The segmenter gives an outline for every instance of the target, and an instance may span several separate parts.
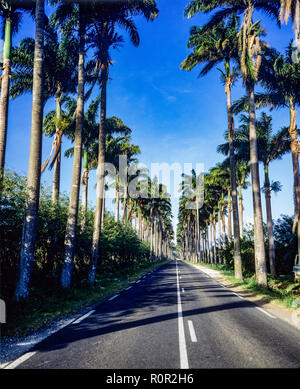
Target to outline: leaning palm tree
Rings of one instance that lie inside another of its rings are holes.
[[[249,110],[250,124],[249,128],[250,140],[250,160],[252,184],[254,219],[255,264],[257,283],[267,288],[267,273],[264,240],[259,174],[258,165],[257,144],[255,124],[255,113],[254,90],[258,79],[261,62],[261,53],[264,43],[259,39],[263,32],[258,22],[253,23],[253,13],[255,9],[263,11],[278,20],[279,16],[280,0],[221,0],[212,2],[209,0],[193,0],[185,9],[186,16],[190,17],[199,12],[207,13],[215,10],[215,12],[203,28],[208,29],[216,25],[221,21],[234,14],[239,15],[243,15],[239,36],[240,66],[244,86],[246,87],[249,103]]]
[[[263,189],[265,196],[267,220],[269,257],[270,269],[272,275],[276,275],[275,251],[275,247],[272,220],[271,193],[280,190],[280,185],[277,181],[271,183],[269,175],[269,164],[276,159],[281,159],[281,157],[289,151],[290,147],[289,137],[287,127],[272,135],[272,117],[263,112],[262,112],[261,117],[256,121],[258,148],[258,160],[263,163],[264,171],[264,184]],[[238,130],[235,144],[237,153],[238,160],[248,162],[250,158],[249,141],[249,119],[246,115],[242,115],[240,129]]]
[[[239,60],[238,49],[238,38],[237,40],[239,20],[234,14],[226,24],[222,21],[211,28],[202,28],[192,27],[188,47],[193,49],[193,53],[186,58],[181,65],[181,68],[189,71],[196,66],[201,64],[205,64],[199,75],[204,76],[214,67],[220,63],[224,63],[224,70],[219,69],[222,76],[222,80],[225,84],[225,91],[227,98],[228,135],[230,150],[231,188],[231,193],[233,209],[234,239],[234,261],[235,277],[242,280],[242,269],[240,243],[240,233],[236,184],[234,151],[233,149],[234,123],[233,116],[231,112],[231,90],[234,83],[237,78],[237,69],[232,66],[232,62],[238,64]]]
[[[1,89],[0,112],[0,197],[1,195],[1,191],[3,175],[5,163],[6,142],[8,121],[9,91],[10,87],[11,67],[11,56],[12,38],[13,34],[18,32],[22,19],[22,12],[27,11],[34,13],[35,1],[31,0],[1,0],[0,5],[0,14],[4,28],[4,42],[3,59],[0,58],[2,73],[0,80]]]
[[[44,30],[45,18],[44,5],[44,0],[36,0],[36,8],[35,19],[36,23],[35,44],[34,66],[33,87],[33,95],[30,150],[28,174],[27,182],[25,215],[23,227],[20,257],[19,275],[15,292],[15,297],[17,301],[28,296],[28,291],[35,248],[38,214],[40,184],[42,133],[43,103],[43,52]]]
[[[298,223],[300,210],[300,174],[298,157],[299,151],[299,145],[297,127],[296,123],[297,107],[300,103],[300,64],[295,63],[292,58],[293,52],[292,43],[290,43],[284,56],[274,49],[265,48],[261,66],[260,81],[265,89],[264,93],[255,94],[255,101],[256,107],[262,107],[267,106],[272,109],[277,108],[285,108],[289,109],[290,115],[289,132],[294,182],[294,213],[293,232],[298,227],[297,236],[298,234],[298,254],[300,257],[300,223]],[[233,104],[233,111],[237,113],[248,109],[248,97],[243,97]]]

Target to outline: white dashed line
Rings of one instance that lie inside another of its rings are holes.
[[[232,292],[232,293],[241,299],[243,299],[245,298],[236,293]]]
[[[114,296],[107,300],[110,301],[111,301],[119,296],[118,294]]]
[[[276,317],[272,315],[263,309],[259,307],[257,307],[255,308],[259,310],[268,316],[272,318],[276,318]]]
[[[95,312],[95,310],[92,310],[90,311],[86,314],[82,316],[73,322],[72,325],[74,324],[78,324],[79,323],[87,317],[91,315],[91,314]]]
[[[190,333],[191,341],[193,342],[197,342],[197,339],[194,328],[193,323],[192,321],[188,320],[188,325]]]
[[[178,321],[179,343],[180,365],[181,369],[187,369],[189,368],[187,352],[185,337],[184,328],[183,318],[182,313],[182,309],[180,291],[179,278],[177,264],[176,262],[177,287],[178,311]]]
[[[8,365],[3,368],[6,369],[13,369],[20,365],[20,364],[24,362],[37,353],[35,352],[28,352],[13,362],[8,364]]]
[[[126,290],[128,290],[132,288],[132,286],[130,286],[125,289]]]

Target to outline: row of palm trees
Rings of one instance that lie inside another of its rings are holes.
[[[225,89],[227,100],[228,129],[227,134],[228,142],[230,181],[229,206],[228,211],[233,213],[234,257],[235,278],[242,279],[242,271],[240,241],[240,233],[236,178],[237,172],[236,167],[234,119],[234,114],[244,111],[248,111],[247,122],[247,138],[251,177],[254,217],[254,233],[255,265],[257,282],[263,286],[267,287],[267,273],[263,226],[259,171],[259,156],[256,112],[256,108],[264,106],[275,107],[289,107],[290,113],[289,138],[293,161],[295,214],[294,221],[294,229],[298,224],[298,250],[300,255],[300,238],[299,207],[300,203],[298,155],[299,151],[298,133],[296,123],[296,107],[300,102],[300,67],[298,55],[300,47],[299,42],[299,1],[270,1],[242,0],[222,1],[194,0],[185,8],[185,15],[189,18],[199,13],[209,14],[210,18],[203,27],[192,27],[188,45],[193,51],[181,64],[182,69],[189,71],[198,65],[202,66],[199,76],[203,76],[216,66],[222,63],[224,68],[220,70]],[[283,19],[287,22],[291,14],[294,24],[296,41],[298,52],[290,43],[285,57],[273,49],[269,48],[267,43],[261,39],[265,34],[259,20],[254,21],[254,13],[257,9],[276,19],[278,26]],[[235,81],[240,77],[246,90],[246,96],[233,105],[231,98],[231,91]],[[255,95],[255,86],[260,83],[264,87],[265,93]],[[268,220],[269,233],[271,228],[270,212],[268,212]],[[266,186],[267,197],[270,191]]]
[[[213,263],[223,263],[223,257],[221,251],[232,238],[232,220],[234,216],[232,212],[231,179],[230,162],[228,156],[223,162],[210,169],[204,176],[204,186],[205,198],[203,207],[198,212],[198,221],[196,210],[187,210],[185,206],[190,197],[196,198],[196,173],[192,170],[192,187],[188,193],[187,187],[182,186],[182,195],[180,200],[178,234],[178,239],[183,257],[190,257],[195,261],[203,260]],[[284,127],[274,134],[272,128],[272,117],[263,112],[256,122],[259,161],[264,167],[264,177],[263,190],[265,199],[267,222],[268,248],[269,267],[272,275],[276,275],[276,267],[275,248],[272,219],[271,194],[282,190],[279,181],[270,181],[269,172],[271,162],[281,157],[290,151],[290,141],[288,127]],[[243,238],[244,223],[243,213],[244,209],[243,200],[243,190],[248,188],[250,184],[247,180],[250,173],[249,117],[243,113],[240,118],[240,126],[235,131],[234,146],[236,163],[235,168],[238,198],[240,238]],[[229,155],[229,141],[216,147],[219,152],[225,155]],[[192,249],[192,243],[188,244],[187,236],[190,236],[191,242],[199,240],[195,245],[195,250]],[[191,237],[191,226],[195,237]],[[199,228],[199,236],[197,236],[197,224]],[[226,132],[225,137],[228,141],[228,133]],[[227,216],[227,232],[225,220]]]
[[[99,244],[105,206],[105,173],[102,168],[104,162],[114,162],[118,153],[127,155],[129,162],[134,162],[136,154],[140,152],[138,147],[130,142],[130,130],[119,118],[106,118],[107,88],[110,68],[112,64],[111,50],[119,48],[124,39],[117,31],[117,27],[123,28],[128,34],[131,41],[137,47],[139,43],[139,35],[133,17],[140,14],[147,20],[154,20],[158,13],[155,0],[129,0],[117,2],[111,2],[96,0],[69,2],[71,1],[48,0],[54,8],[54,13],[48,18],[45,13],[45,0],[26,1],[0,0],[0,14],[5,25],[5,48],[3,58],[3,70],[1,78],[1,95],[0,138],[1,170],[0,185],[3,180],[3,173],[5,166],[5,157],[9,96],[13,98],[28,92],[33,94],[29,164],[27,182],[26,205],[22,236],[19,272],[15,295],[17,301],[28,297],[32,264],[34,259],[39,203],[39,197],[41,173],[48,167],[54,167],[52,199],[54,205],[59,202],[62,136],[68,136],[72,141],[74,146],[66,154],[73,157],[73,165],[69,207],[65,238],[65,251],[61,279],[61,287],[70,288],[76,241],[76,231],[79,207],[79,195],[81,183],[83,187],[82,207],[84,213],[87,208],[88,171],[92,168],[98,168],[95,212],[89,281],[94,284],[99,255]],[[123,220],[132,220],[133,216],[139,220],[136,225],[142,239],[150,240],[153,259],[169,254],[172,232],[170,201],[164,197],[145,203],[128,198],[126,188],[121,188],[124,193]],[[35,39],[26,38],[22,40],[18,47],[12,48],[12,33],[17,32],[24,12],[29,12],[34,16],[35,26]],[[51,153],[42,166],[42,133],[43,129],[46,135],[54,136]],[[50,99],[55,99],[56,111],[48,113],[43,121],[45,103]],[[99,89],[98,96],[90,105],[85,114],[85,104],[97,86]],[[120,186],[116,181],[116,220],[119,220]],[[98,124],[96,120],[98,109],[100,112]],[[119,138],[111,135],[116,132],[120,134]],[[81,172],[82,157],[83,155],[83,176]],[[85,228],[84,217],[81,228]],[[71,98],[76,93],[78,98]]]

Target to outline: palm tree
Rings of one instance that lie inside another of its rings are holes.
[[[242,270],[240,246],[239,221],[235,171],[235,161],[233,148],[232,144],[234,135],[234,125],[233,116],[231,112],[231,90],[234,83],[237,78],[237,71],[235,68],[231,69],[231,62],[238,63],[238,42],[237,35],[239,22],[234,14],[225,25],[223,21],[208,29],[204,27],[202,28],[192,27],[188,44],[188,48],[193,48],[193,53],[186,58],[181,65],[181,68],[189,71],[196,66],[201,64],[205,64],[200,72],[200,76],[206,75],[212,68],[220,63],[224,62],[224,70],[218,69],[221,73],[225,86],[225,91],[227,99],[228,132],[230,149],[231,187],[231,193],[233,209],[234,239],[234,261],[235,277],[242,280]]]
[[[299,54],[300,48],[300,0],[281,0],[280,19],[282,23],[284,19],[286,24],[287,24],[290,17],[291,16],[295,33],[295,40],[298,51],[298,55]]]
[[[50,168],[54,168],[52,198],[54,204],[58,203],[60,184],[61,146],[63,134],[69,123],[64,120],[61,113],[62,107],[66,94],[76,92],[76,81],[77,77],[76,64],[78,49],[78,43],[73,39],[64,37],[59,41],[57,33],[52,25],[48,25],[45,31],[44,55],[45,57],[43,93],[44,93],[44,105],[50,98],[55,97],[56,109],[54,115],[51,111],[46,118],[47,124],[44,128],[46,136],[55,134],[50,155],[42,166],[42,174],[48,165],[53,151],[54,155],[50,164]],[[20,42],[19,48],[13,50],[12,59],[15,70],[12,76],[12,83],[11,94],[13,98],[32,90],[32,64],[31,60],[34,55],[34,40],[30,38],[26,38]],[[53,63],[53,58],[57,59]]]
[[[197,65],[205,63],[205,65],[200,73],[201,76],[207,74],[212,68],[220,63],[224,62],[224,71],[219,68],[225,85],[225,91],[227,98],[228,135],[230,150],[231,186],[231,191],[233,214],[234,240],[234,249],[235,277],[242,280],[242,269],[239,228],[239,217],[237,196],[236,185],[234,153],[232,144],[234,135],[234,125],[233,116],[231,112],[231,90],[234,83],[237,78],[237,71],[235,68],[231,69],[231,62],[238,64],[238,42],[237,35],[239,22],[234,14],[225,25],[224,21],[208,29],[206,27],[200,28],[192,27],[191,34],[188,45],[194,49],[193,53],[188,56],[182,64],[181,67],[186,70],[190,70]]]
[[[57,9],[55,14],[52,19],[55,24],[60,25],[62,30],[67,36],[73,33],[74,28],[74,24],[77,29],[79,42],[78,65],[78,73],[77,104],[75,114],[75,131],[74,152],[71,189],[68,215],[65,238],[65,247],[64,260],[61,277],[61,286],[64,288],[69,288],[71,283],[71,277],[73,265],[76,239],[76,229],[78,216],[79,198],[81,170],[82,148],[82,133],[84,118],[84,104],[85,98],[84,94],[85,82],[85,73],[84,69],[86,46],[86,35],[88,27],[91,22],[91,1],[79,1],[78,3],[68,2],[61,2]]]
[[[38,212],[40,184],[41,160],[42,132],[43,104],[43,53],[44,31],[45,18],[44,5],[44,0],[36,0],[36,8],[35,19],[36,23],[35,44],[33,87],[33,96],[30,149],[28,175],[27,182],[25,215],[23,227],[20,258],[19,276],[15,292],[15,297],[17,301],[28,296],[28,290],[30,279],[35,247]]]
[[[158,12],[154,1],[143,0],[138,2],[132,1],[121,3],[117,2],[116,4],[112,3],[102,4],[101,1],[98,9],[96,6],[95,15],[96,19],[91,36],[91,47],[95,49],[95,59],[99,62],[101,70],[99,82],[101,89],[101,97],[99,135],[98,170],[97,188],[96,207],[94,225],[91,259],[91,268],[89,276],[90,284],[94,283],[99,253],[99,244],[101,228],[101,217],[103,204],[104,182],[104,175],[103,168],[105,160],[105,131],[104,124],[106,116],[106,103],[107,85],[109,74],[109,68],[112,63],[110,52],[111,47],[117,49],[124,40],[115,30],[116,25],[123,27],[129,34],[131,42],[137,47],[139,43],[139,35],[136,27],[130,15],[142,14],[148,20]]]
[[[272,275],[276,275],[275,248],[272,221],[271,196],[271,191],[277,192],[280,188],[280,184],[276,182],[271,183],[269,176],[269,163],[276,159],[281,159],[282,156],[289,151],[290,143],[287,128],[284,128],[275,134],[272,134],[272,117],[263,112],[262,111],[260,119],[256,122],[258,146],[258,155],[259,161],[263,163],[265,179],[263,188],[265,195],[267,219],[268,236],[269,256],[270,270]],[[240,160],[248,161],[250,157],[249,154],[249,120],[247,116],[243,115],[241,117],[242,124],[237,132],[236,148],[237,150],[237,158]]]
[[[241,161],[243,162],[238,161],[236,164],[236,174],[238,190],[239,194],[238,193],[239,203],[239,215],[240,219],[239,221],[240,229],[240,233],[241,239],[243,236],[243,213],[244,209],[243,202],[243,195],[242,190],[248,188],[250,184],[247,180],[247,178],[250,173],[250,166],[248,162],[249,161]]]
[[[3,19],[4,29],[4,44],[2,68],[2,75],[0,79],[1,90],[0,111],[0,197],[1,195],[1,191],[5,162],[6,143],[8,120],[9,95],[11,71],[11,58],[12,36],[13,34],[18,32],[22,19],[22,12],[27,11],[31,12],[33,14],[35,5],[35,1],[31,0],[1,0],[0,5],[0,15]]]
[[[290,43],[284,56],[274,49],[265,48],[261,68],[260,79],[262,84],[266,90],[266,92],[255,95],[255,101],[256,107],[260,107],[269,106],[271,109],[284,107],[289,109],[290,115],[289,133],[290,141],[290,146],[292,157],[292,161],[294,181],[294,215],[293,232],[298,224],[298,255],[300,256],[300,223],[298,223],[300,208],[300,176],[298,156],[299,145],[296,121],[297,110],[296,106],[300,104],[300,64],[294,63],[292,58],[293,52],[292,43]],[[248,109],[248,99],[244,97],[233,104],[233,111],[237,113]]]
[[[208,29],[214,26],[231,15],[244,15],[239,34],[240,67],[244,85],[246,87],[249,103],[249,112],[250,124],[249,128],[250,142],[250,160],[252,184],[254,219],[254,230],[256,277],[258,284],[267,287],[267,276],[263,229],[262,211],[260,189],[256,132],[255,125],[255,112],[254,89],[257,82],[261,63],[261,53],[264,43],[260,41],[259,37],[263,32],[258,22],[253,23],[253,15],[254,9],[261,10],[274,17],[278,20],[279,14],[280,1],[240,0],[221,0],[216,2],[212,2],[208,0],[194,0],[185,8],[185,16],[190,17],[199,12],[206,12],[216,11],[203,28]]]

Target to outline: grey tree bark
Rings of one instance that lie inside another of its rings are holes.
[[[260,187],[259,166],[257,144],[256,125],[255,108],[254,87],[251,83],[247,88],[249,99],[249,128],[250,150],[250,160],[253,201],[254,221],[254,238],[255,260],[256,279],[259,285],[267,287],[267,274],[265,250],[264,240],[262,211]]]
[[[69,288],[71,283],[71,278],[74,259],[76,240],[76,231],[78,216],[81,170],[82,148],[82,135],[84,111],[84,62],[85,40],[85,28],[80,11],[80,20],[79,35],[80,43],[78,65],[78,92],[76,114],[75,134],[74,151],[72,175],[72,180],[66,230],[64,245],[65,249],[64,256],[64,260],[61,277],[61,284],[62,288]]]
[[[43,57],[44,35],[44,24],[45,20],[44,7],[44,0],[36,0],[36,14],[35,12],[36,23],[33,80],[33,98],[32,105],[31,128],[30,151],[27,183],[25,216],[24,220],[21,245],[19,275],[15,292],[15,297],[17,301],[27,297],[29,293],[29,287],[32,265],[34,258],[38,217],[39,198],[40,190],[41,161],[42,143],[43,98]]]

